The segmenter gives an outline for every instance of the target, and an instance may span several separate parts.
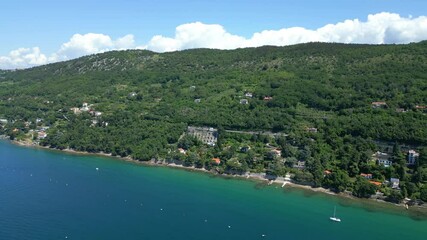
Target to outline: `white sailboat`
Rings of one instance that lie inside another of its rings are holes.
[[[341,222],[341,219],[340,219],[336,217],[336,205],[334,208],[334,212],[333,217],[330,217],[330,220],[337,222]]]

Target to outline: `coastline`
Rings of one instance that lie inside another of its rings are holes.
[[[75,155],[107,157],[115,160],[124,161],[130,163],[144,166],[159,167],[166,167],[194,172],[197,172],[225,178],[230,178],[242,180],[249,180],[267,185],[273,185],[277,188],[292,189],[302,190],[308,193],[318,194],[322,194],[326,196],[333,196],[342,200],[356,202],[362,206],[368,205],[372,207],[383,209],[390,209],[394,212],[401,212],[402,207],[409,216],[427,218],[427,207],[410,206],[408,210],[405,203],[396,204],[382,200],[369,198],[367,199],[358,198],[346,193],[336,193],[328,189],[321,187],[315,188],[309,185],[300,184],[288,178],[278,177],[274,180],[270,180],[264,177],[265,175],[254,173],[246,173],[242,175],[230,174],[225,173],[221,174],[214,171],[203,168],[197,168],[193,166],[190,167],[174,163],[170,163],[163,161],[150,160],[145,162],[136,160],[129,157],[112,156],[112,154],[102,153],[104,152],[94,153],[78,151],[68,148],[62,150],[39,145],[32,142],[11,140],[4,138],[0,138],[0,140],[6,140],[11,143],[19,146],[37,148],[35,149],[50,150]]]

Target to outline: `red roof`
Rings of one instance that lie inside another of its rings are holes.
[[[381,186],[382,184],[380,182],[372,181],[368,181],[371,183],[377,186]]]
[[[220,158],[212,158],[212,161],[215,163],[219,165],[221,162]]]
[[[326,170],[323,172],[327,175],[331,174],[332,172],[328,170]]]

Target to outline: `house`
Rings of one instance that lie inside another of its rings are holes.
[[[269,101],[273,99],[271,96],[266,96],[262,99],[265,101]]]
[[[240,101],[240,105],[241,104],[247,105],[248,104],[248,100],[246,99],[241,99]]]
[[[221,162],[220,158],[212,158],[212,162],[217,165],[219,165]]]
[[[392,161],[389,160],[390,157],[389,156],[387,153],[383,153],[383,152],[378,151],[372,155],[372,159],[377,162],[378,165],[383,165],[384,167],[388,167],[392,165]]]
[[[332,173],[331,171],[327,170],[324,171],[324,176],[329,175]]]
[[[214,128],[202,127],[195,127],[189,126],[187,130],[187,133],[191,136],[195,137],[196,138],[205,144],[209,145],[210,146],[215,146],[217,142],[218,136],[218,130]]]
[[[293,167],[296,168],[301,169],[305,169],[305,165],[307,163],[304,161],[298,160],[296,164],[295,163]]]
[[[392,188],[395,189],[399,189],[400,180],[397,178],[390,178],[390,183]]]
[[[5,124],[9,123],[8,122],[8,120],[6,119],[0,119],[0,123]]]
[[[318,129],[313,127],[312,127],[305,129],[309,132],[316,133],[318,132]]]
[[[387,106],[386,102],[372,102],[371,104],[373,108],[380,108],[385,107]]]
[[[380,186],[383,184],[381,182],[373,181],[369,181],[370,183],[374,185],[379,187]]]
[[[387,159],[378,159],[377,161],[378,165],[383,165],[385,167],[390,167],[393,163],[393,162]]]
[[[363,177],[366,179],[372,179],[372,174],[368,174],[362,173],[359,175]]]
[[[89,103],[83,102],[82,106],[83,107],[79,109],[82,111],[85,111],[86,112],[90,110],[88,104]]]
[[[91,126],[95,126],[99,123],[98,120],[94,120],[96,119],[92,120],[92,122]]]
[[[131,97],[135,97],[137,94],[136,92],[132,92],[127,96]]]
[[[245,95],[245,97],[252,98],[253,96],[253,94],[249,92],[246,92]]]
[[[415,108],[419,110],[422,110],[427,109],[427,106],[423,105],[416,105]]]
[[[414,165],[419,156],[419,152],[418,154],[415,150],[409,150],[408,152],[407,161],[408,165]]]
[[[43,139],[47,137],[47,133],[43,131],[39,131],[38,133],[38,137],[39,139]]]
[[[186,154],[187,151],[186,150],[182,148],[178,148],[178,151],[182,154]]]
[[[399,113],[403,113],[407,112],[407,110],[403,108],[396,108],[396,112]]]
[[[81,112],[81,110],[79,108],[75,107],[69,109],[75,114],[80,114]]]
[[[276,158],[281,157],[281,149],[273,149],[271,152],[272,155]]]
[[[251,150],[250,146],[245,146],[240,148],[240,152],[245,153],[249,152],[250,148]]]
[[[96,117],[98,117],[102,115],[102,112],[96,111],[94,113],[95,118]]]
[[[196,103],[200,103],[201,101],[201,99],[195,99],[194,102]]]

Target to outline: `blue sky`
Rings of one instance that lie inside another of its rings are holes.
[[[133,43],[125,46],[145,48],[161,51],[205,46],[201,43],[181,43],[171,42],[174,47],[164,48],[165,42],[170,43],[175,36],[177,26],[185,24],[198,22],[208,25],[215,24],[221,26],[227,33],[248,39],[252,37],[254,33],[259,33],[265,30],[277,30],[295,27],[301,27],[308,30],[315,30],[331,24],[357,19],[361,21],[367,21],[368,14],[376,14],[385,12],[396,14],[403,18],[416,18],[427,15],[427,1],[423,0],[271,0],[191,0],[182,1],[162,0],[101,0],[74,0],[70,1],[52,0],[7,0],[0,5],[0,57],[3,56],[3,64],[11,51],[21,48],[32,48],[37,47],[47,58],[56,52],[76,34],[84,35],[89,33],[102,34],[110,37],[114,41],[126,35],[131,34]],[[150,44],[156,34],[164,37],[162,45],[156,43]],[[108,47],[101,50],[116,48],[107,43]],[[364,40],[357,39],[346,42],[359,42]],[[217,48],[209,43],[206,47]],[[70,54],[65,57],[56,59],[70,58]],[[86,52],[81,50],[77,56]]]

